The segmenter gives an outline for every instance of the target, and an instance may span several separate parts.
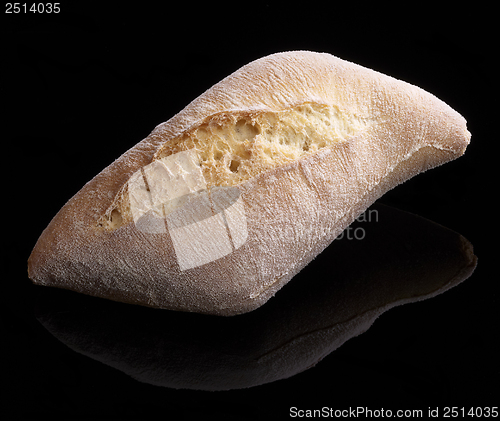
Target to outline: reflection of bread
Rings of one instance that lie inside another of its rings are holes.
[[[386,191],[420,172],[454,159],[463,154],[470,137],[463,118],[443,102],[421,89],[329,55],[307,52],[290,52],[268,56],[247,65],[214,86],[100,173],[64,206],[42,234],[29,259],[29,276],[35,283],[60,287],[116,300],[164,308],[228,315],[250,311],[262,305],[325,247],[365,209]],[[231,212],[217,209],[211,195],[217,188],[237,187],[239,206]],[[175,245],[168,222],[174,213],[183,211],[182,241]],[[208,194],[213,215],[200,221],[191,219],[189,209],[199,207]],[[156,233],[140,229],[139,218],[147,214],[165,221]],[[198,264],[189,250],[203,257]],[[184,259],[190,260],[189,269],[179,263]]]
[[[173,312],[160,311],[106,302],[75,294],[45,289],[37,309],[37,318],[54,336],[74,350],[125,372],[138,380],[156,385],[177,388],[220,390],[249,387],[286,378],[310,368],[351,338],[367,330],[378,316],[395,306],[428,299],[456,286],[471,275],[477,262],[472,245],[459,234],[417,216],[375,203],[369,211],[377,217],[368,222],[353,224],[367,231],[364,241],[335,241],[268,304],[244,317],[211,317]],[[432,340],[432,326],[428,335],[423,334],[415,342]],[[378,346],[362,351],[367,355],[377,351]],[[333,282],[329,270],[334,264],[336,277]],[[400,320],[403,326],[412,319]],[[395,335],[392,345],[400,340]],[[359,264],[359,256],[363,256],[363,264]],[[359,342],[354,348],[364,347]]]

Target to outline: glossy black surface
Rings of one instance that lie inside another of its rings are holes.
[[[498,177],[490,159],[496,140],[488,110],[492,40],[487,23],[476,28],[486,17],[469,9],[436,13],[431,10],[401,12],[397,19],[379,4],[371,9],[282,8],[252,3],[229,10],[231,20],[224,17],[228,10],[214,6],[190,6],[180,10],[164,10],[143,6],[104,6],[100,3],[84,2],[67,7],[59,16],[4,16],[1,100],[3,104],[4,173],[4,221],[7,233],[3,246],[3,347],[6,353],[2,360],[2,415],[7,419],[198,419],[215,415],[220,419],[289,419],[290,407],[309,409],[358,407],[426,410],[440,406],[498,405],[500,368],[496,227],[494,197]],[[94,175],[213,84],[247,62],[269,53],[293,49],[322,50],[423,87],[448,103],[467,118],[473,141],[463,158],[412,179],[385,195],[380,202],[418,215],[463,235],[473,244],[479,263],[470,278],[443,294],[421,302],[394,308],[378,318],[367,332],[348,341],[311,368],[293,376],[250,388],[225,391],[179,390],[138,381],[123,371],[123,361],[134,361],[134,373],[141,373],[137,356],[146,354],[142,375],[146,375],[157,360],[165,361],[159,350],[170,344],[172,364],[179,368],[177,383],[201,376],[196,371],[206,363],[214,376],[220,366],[222,343],[236,368],[247,355],[263,356],[261,347],[272,342],[280,325],[283,338],[294,328],[322,323],[320,308],[304,305],[315,299],[327,305],[331,285],[325,282],[325,267],[353,276],[363,274],[371,263],[382,274],[401,271],[426,278],[454,255],[433,236],[429,238],[430,253],[425,254],[425,233],[410,215],[388,220],[386,230],[397,230],[410,244],[418,238],[420,254],[412,251],[403,262],[395,258],[410,252],[391,243],[391,259],[384,253],[383,240],[369,245],[370,239],[337,241],[260,311],[240,318],[209,321],[196,315],[172,314],[107,302],[62,291],[50,291],[31,285],[26,273],[26,260],[38,237],[58,209]],[[318,283],[319,298],[301,289],[307,283]],[[195,335],[186,337],[181,326],[191,326]],[[120,361],[121,370],[100,361]],[[275,314],[254,323],[261,313]],[[372,246],[372,254],[358,253]],[[339,265],[335,262],[339,255],[346,257]],[[163,325],[165,334],[154,339]]]

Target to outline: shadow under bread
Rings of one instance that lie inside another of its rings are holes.
[[[208,390],[225,390],[251,387],[290,377],[313,366],[349,339],[366,331],[377,317],[392,307],[433,297],[457,285],[471,275],[477,262],[470,243],[459,234],[418,216],[376,203],[365,213],[369,218],[360,218],[350,227],[352,235],[335,241],[273,298],[261,308],[240,316],[222,317],[154,309],[109,301],[63,290],[40,288],[36,312],[38,320],[52,335],[72,349],[115,368],[142,382],[172,388]]]

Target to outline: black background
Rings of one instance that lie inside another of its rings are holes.
[[[451,10],[414,4],[395,6],[357,4],[351,7],[302,3],[283,5],[260,3],[174,5],[163,8],[142,3],[64,2],[58,15],[23,14],[7,15],[2,9],[1,76],[3,185],[5,189],[2,214],[6,231],[1,254],[6,271],[2,281],[4,356],[2,360],[2,410],[9,419],[194,419],[215,415],[220,419],[288,418],[290,407],[346,409],[349,405],[406,409],[468,405],[498,406],[500,376],[498,334],[498,276],[494,268],[497,249],[495,200],[497,173],[491,158],[496,147],[492,128],[496,117],[489,105],[496,89],[490,69],[496,65],[494,31],[488,20],[490,12],[469,7]],[[473,139],[464,157],[414,178],[382,197],[381,202],[425,217],[465,236],[473,245],[479,260],[477,270],[465,283],[432,300],[393,309],[376,321],[368,332],[352,340],[311,369],[289,379],[245,390],[218,392],[175,390],[140,383],[116,370],[75,352],[58,341],[39,324],[33,312],[38,292],[26,276],[26,261],[39,235],[62,205],[96,174],[216,82],[248,62],[270,53],[302,49],[327,52],[419,86],[435,94],[465,116]]]

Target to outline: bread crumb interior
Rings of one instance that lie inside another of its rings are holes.
[[[298,160],[307,155],[313,154],[321,149],[345,140],[368,126],[368,119],[343,113],[335,106],[308,102],[280,111],[233,111],[223,112],[209,116],[205,120],[165,143],[155,154],[153,161],[160,160],[172,155],[189,150],[195,162],[201,169],[207,188],[236,186],[262,173]],[[98,223],[109,230],[114,230],[132,221],[126,185],[120,191],[111,206]]]

